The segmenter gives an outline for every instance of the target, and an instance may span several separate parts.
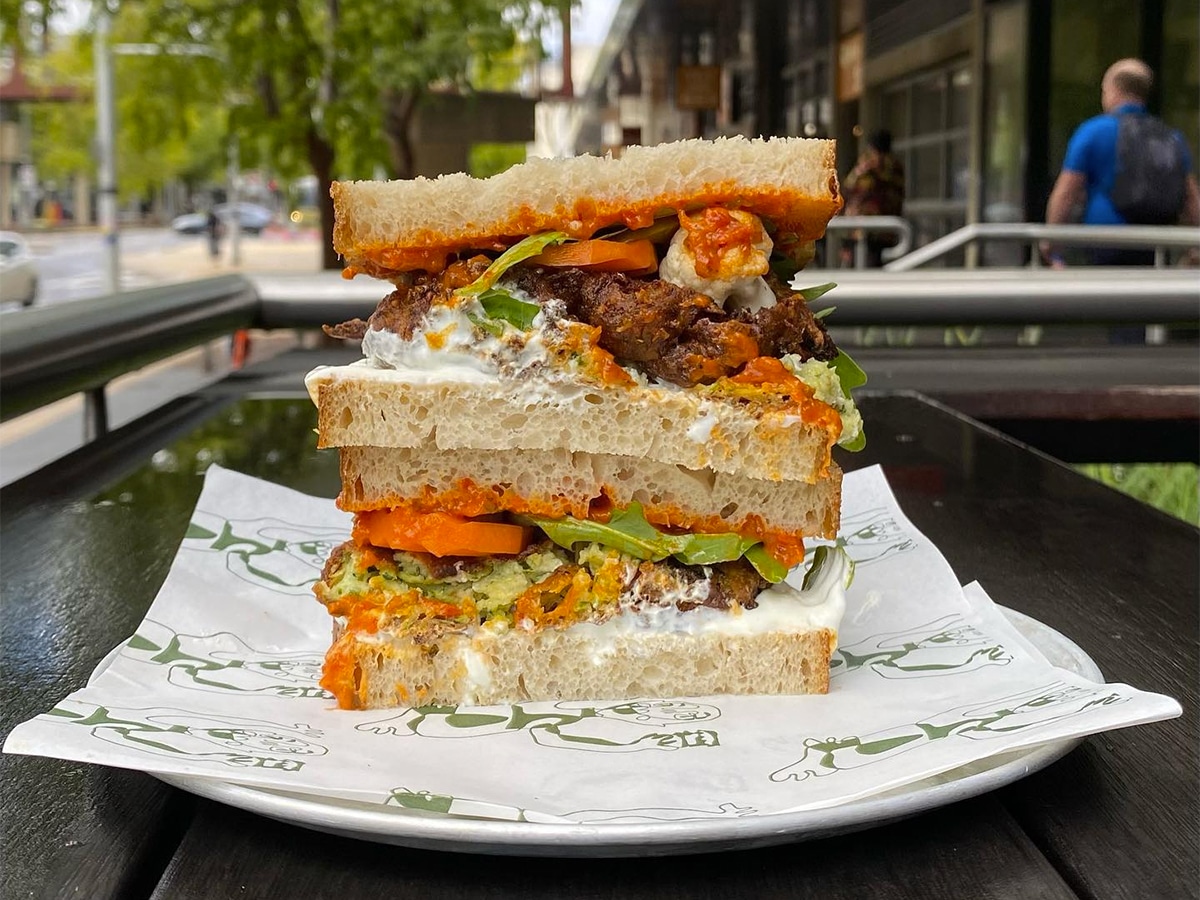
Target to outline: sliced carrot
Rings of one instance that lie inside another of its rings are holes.
[[[451,513],[439,512],[416,514],[400,509],[359,512],[356,517],[352,536],[358,543],[414,552],[426,552],[438,556],[485,556],[520,553],[529,541],[529,529],[511,524],[471,520]]]
[[[622,272],[633,275],[649,274],[657,270],[657,259],[653,244],[648,240],[624,242],[599,239],[565,243],[549,247],[530,259],[531,264],[555,267],[574,267],[597,271]]]

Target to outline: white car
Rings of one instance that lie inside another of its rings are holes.
[[[29,248],[28,244],[22,235],[14,232],[0,232],[0,302],[19,302],[24,306],[31,306],[35,301],[37,293],[38,273],[37,263]]]

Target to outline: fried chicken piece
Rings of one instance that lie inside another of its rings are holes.
[[[601,328],[600,346],[622,362],[631,363],[656,378],[686,386],[712,382],[725,375],[732,374],[760,352],[751,328],[742,323],[730,321],[722,307],[707,295],[663,281],[632,278],[621,273],[587,272],[577,269],[551,270],[533,267],[517,273],[517,285],[543,303],[553,299],[562,300],[570,317]]]

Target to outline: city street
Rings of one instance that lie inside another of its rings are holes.
[[[241,236],[239,266],[231,265],[229,240],[222,241],[218,260],[211,259],[205,237],[179,235],[167,228],[122,230],[120,237],[122,288],[128,290],[231,273],[251,276],[311,276],[331,281],[339,287],[345,284],[336,272],[320,275],[320,240],[315,230],[270,229],[260,236]],[[228,341],[218,341],[116,380],[109,388],[110,422],[115,428],[162,404],[166,399],[194,390],[227,374],[231,365]],[[103,295],[104,244],[99,231],[30,232],[28,240],[39,264],[39,294],[34,308],[84,300]],[[12,481],[83,444],[83,403],[73,396],[0,425],[0,486]],[[257,337],[251,351],[251,360],[285,349],[294,338],[289,334]],[[0,313],[10,313],[22,308],[16,303],[0,305]]]
[[[119,239],[121,287],[126,290],[234,271],[247,273],[317,271],[319,264],[318,237],[312,230],[293,232],[282,228],[268,231],[260,236],[242,235],[240,247],[242,264],[236,268],[229,265],[230,246],[227,239],[222,241],[220,258],[215,262],[209,257],[206,237],[178,234],[168,228],[122,228]],[[104,240],[99,230],[66,230],[57,232],[29,232],[26,238],[38,262],[39,282],[36,306],[46,306],[104,295]],[[0,312],[6,313],[21,309],[17,303],[0,304]]]
[[[27,235],[31,250],[38,260],[39,282],[37,305],[50,305],[104,294],[104,242],[99,230],[31,233]],[[166,228],[122,230],[120,237],[122,255],[145,254],[172,247],[188,241],[195,242],[200,238],[179,235]],[[152,279],[133,271],[125,271],[122,280],[122,288],[133,289],[152,283]],[[7,311],[18,308],[14,303],[0,308]]]

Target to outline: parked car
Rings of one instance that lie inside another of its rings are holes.
[[[0,232],[0,302],[20,302],[24,307],[32,306],[36,300],[38,281],[38,268],[36,260],[23,236],[13,232]]]
[[[204,232],[207,226],[207,216],[203,213],[187,213],[174,218],[171,223],[171,228],[176,232],[182,234],[200,234]]]
[[[239,202],[236,208],[242,232],[259,235],[274,219],[274,213],[269,209],[261,205],[249,202]],[[234,212],[231,204],[221,204],[214,208],[223,221],[228,222]]]
[[[262,232],[274,219],[274,213],[266,207],[251,202],[242,202],[237,204],[238,217],[241,229],[245,233],[256,235]],[[189,213],[176,217],[171,224],[171,228],[179,234],[203,234],[207,227],[207,217],[205,213]],[[215,207],[216,214],[227,227],[232,217],[233,207],[229,204],[220,204]]]

